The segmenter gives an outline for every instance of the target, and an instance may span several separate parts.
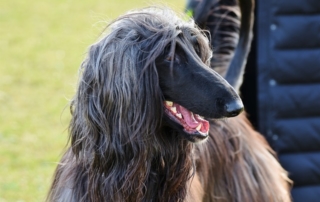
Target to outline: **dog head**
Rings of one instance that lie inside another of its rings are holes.
[[[157,59],[157,69],[159,76],[160,87],[164,96],[165,100],[164,104],[167,121],[171,123],[174,127],[183,132],[187,139],[193,142],[197,142],[207,138],[209,129],[209,123],[205,118],[216,119],[231,117],[238,115],[243,109],[243,105],[240,98],[232,87],[216,72],[209,68],[209,64],[211,51],[208,45],[208,41],[202,33],[194,27],[186,26],[180,26],[177,36],[173,42],[169,43],[167,47]]]

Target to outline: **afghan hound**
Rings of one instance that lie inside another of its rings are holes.
[[[142,201],[147,202],[217,201],[222,202],[269,202],[290,201],[286,174],[274,156],[273,152],[261,135],[254,131],[243,113],[243,105],[236,91],[227,81],[209,66],[212,53],[207,36],[191,21],[182,20],[167,8],[148,8],[131,12],[120,17],[111,23],[108,28],[109,32],[90,47],[86,58],[81,66],[81,74],[76,94],[71,103],[72,118],[69,127],[71,145],[64,155],[56,170],[47,201],[56,202],[99,202],[105,201],[128,202]]]

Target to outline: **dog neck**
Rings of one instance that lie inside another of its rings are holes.
[[[145,197],[145,201],[184,201],[187,193],[187,186],[188,182],[193,174],[194,165],[192,153],[193,148],[193,144],[181,138],[181,136],[175,132],[168,132],[162,134],[162,144],[159,150],[154,154],[156,154],[153,158],[150,165],[150,172],[147,178]]]

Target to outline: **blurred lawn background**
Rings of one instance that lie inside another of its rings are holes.
[[[105,21],[109,21],[128,10],[156,4],[167,5],[178,11],[183,11],[185,0],[150,1],[136,0],[32,0],[0,0],[0,202],[15,201],[44,201],[48,189],[50,185],[53,173],[67,142],[67,126],[70,118],[68,104],[75,91],[78,73],[78,68],[85,55],[87,47],[97,39],[102,29],[106,25]]]

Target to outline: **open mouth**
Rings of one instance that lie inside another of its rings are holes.
[[[164,104],[165,108],[165,112],[169,117],[170,119],[184,127],[183,128],[184,132],[191,136],[195,136],[195,137],[191,139],[205,139],[208,137],[209,129],[209,122],[199,115],[192,112],[180,105],[171,101],[165,101]]]

